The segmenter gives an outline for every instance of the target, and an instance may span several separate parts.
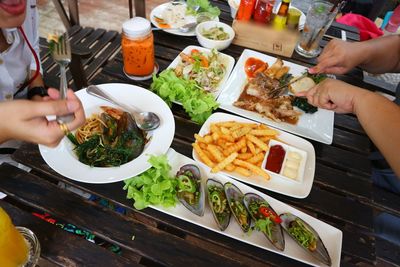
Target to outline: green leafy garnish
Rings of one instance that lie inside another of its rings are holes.
[[[213,95],[206,92],[194,81],[177,77],[173,69],[168,69],[161,72],[158,77],[154,74],[153,78],[153,82],[150,87],[151,90],[156,93],[171,107],[173,101],[177,101],[180,102],[193,121],[201,124],[205,122],[207,118],[211,115],[212,111],[218,108],[218,104],[215,100]]]
[[[219,8],[211,5],[209,1],[207,0],[187,0],[186,5],[187,3],[187,13],[190,15],[196,15],[196,14],[204,12],[209,14],[213,18],[217,17],[219,16],[221,12]],[[196,13],[196,9],[198,6],[199,8]]]
[[[323,73],[315,74],[311,74],[308,72],[307,71],[307,76],[313,80],[316,84],[318,84],[327,78],[327,75]]]
[[[292,105],[297,107],[302,110],[306,113],[308,113],[312,114],[319,110],[318,109],[318,108],[308,103],[308,102],[307,98],[301,97],[295,97],[292,101]]]
[[[271,239],[272,239],[272,229],[271,229],[274,225],[274,224],[269,217],[264,219],[257,219],[255,222],[255,226],[254,224],[255,229],[256,229],[264,233]]]
[[[167,207],[175,206],[176,202],[176,193],[177,179],[169,174],[171,169],[171,167],[165,154],[160,156],[150,156],[148,161],[152,166],[151,168],[139,175],[126,180],[123,189],[127,191],[127,199],[134,199],[134,207],[139,210],[143,209],[151,205],[160,205]]]
[[[301,220],[297,219],[296,219],[291,222],[289,227],[288,230],[291,235],[304,247],[312,251],[316,249],[316,246],[317,240],[315,236]]]

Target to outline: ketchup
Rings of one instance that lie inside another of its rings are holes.
[[[275,0],[259,0],[257,3],[254,13],[253,17],[254,21],[262,23],[267,23],[270,21],[273,8]]]
[[[247,77],[252,78],[256,77],[256,73],[261,72],[267,69],[268,68],[268,64],[259,59],[252,57],[251,57],[247,59],[245,63],[245,70]]]
[[[283,162],[285,155],[285,151],[281,145],[275,145],[271,147],[268,155],[266,164],[265,168],[270,171],[277,173],[279,173],[282,167]]]

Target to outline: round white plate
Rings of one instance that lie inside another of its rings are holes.
[[[146,134],[150,139],[141,155],[135,159],[118,167],[91,167],[79,161],[73,150],[74,146],[66,136],[56,148],[50,148],[39,144],[39,149],[43,158],[50,167],[60,174],[76,181],[97,184],[117,182],[125,179],[130,178],[143,172],[152,166],[147,161],[149,155],[157,155],[165,153],[171,145],[174,136],[175,126],[174,118],[170,109],[167,105],[160,97],[146,89],[134,85],[114,83],[99,85],[99,87],[106,91],[115,98],[126,104],[134,106],[141,110],[149,110],[156,113],[160,117],[161,121],[160,127]],[[100,112],[100,106],[104,105],[111,106],[115,106],[101,99],[87,94],[85,88],[76,93],[79,98],[82,102],[87,117],[89,117],[94,113]]]
[[[165,3],[156,7],[151,11],[150,15],[150,19],[152,23],[155,27],[160,28],[155,20],[154,16],[156,16],[160,18],[162,18],[163,11],[167,8],[170,3]],[[176,35],[183,36],[196,36],[196,34],[195,29],[186,33],[184,33],[178,30],[173,30],[163,29],[163,31]],[[193,21],[193,16],[188,16],[186,17],[187,23],[189,23]],[[213,20],[215,21],[219,21],[219,18],[217,17]],[[189,18],[192,17],[192,19]]]

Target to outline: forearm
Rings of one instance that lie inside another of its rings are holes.
[[[392,35],[374,39],[360,43],[360,51],[359,49],[361,60],[359,66],[365,70],[371,73],[400,72],[400,35]]]
[[[354,105],[354,111],[367,134],[383,155],[399,178],[400,176],[400,158],[398,154],[400,150],[400,107],[388,100],[384,97],[368,91],[364,91],[357,96]]]

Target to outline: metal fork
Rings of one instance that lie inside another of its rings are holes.
[[[71,61],[71,49],[67,33],[58,36],[58,41],[54,43],[54,46],[51,52],[53,58],[60,67],[60,99],[66,99],[67,95],[67,87],[68,87],[66,75],[66,68]],[[57,121],[60,123],[66,123],[71,121],[75,118],[73,114],[68,114],[70,115],[57,116]]]

